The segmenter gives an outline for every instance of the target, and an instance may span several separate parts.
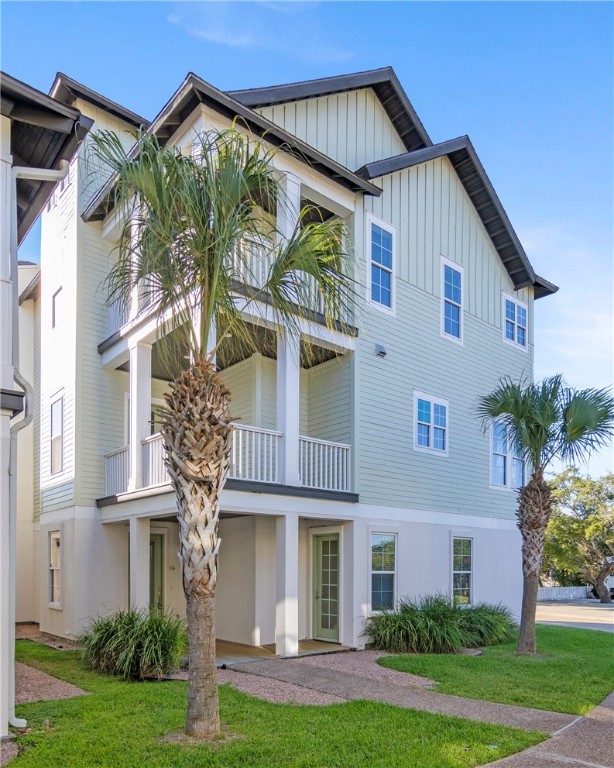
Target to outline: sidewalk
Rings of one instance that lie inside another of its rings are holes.
[[[572,715],[463,698],[446,694],[436,693],[427,689],[380,681],[360,675],[334,670],[313,664],[305,665],[299,660],[273,659],[231,666],[229,668],[242,673],[266,677],[300,686],[348,700],[357,699],[379,701],[401,707],[421,710],[473,720],[553,734],[579,719]]]
[[[614,768],[614,691],[598,706],[593,709],[588,715],[537,746],[498,761],[488,765],[498,768]]]

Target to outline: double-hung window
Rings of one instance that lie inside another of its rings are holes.
[[[527,310],[527,305],[506,294],[503,294],[503,332],[505,341],[525,349],[527,348],[528,319]]]
[[[367,219],[368,223],[369,271],[369,300],[380,308],[389,311],[394,311],[394,289],[395,233],[393,228],[369,215]]]
[[[396,576],[396,534],[382,533],[372,533],[371,538],[371,607],[372,611],[392,610],[395,606]]]
[[[60,580],[61,570],[61,545],[60,532],[56,531],[49,533],[49,603],[55,606],[59,606],[61,602]]]
[[[442,257],[442,334],[460,342],[463,337],[463,270],[459,265]]]
[[[472,600],[472,538],[454,537],[452,540],[452,585],[453,599],[456,604],[465,605],[471,604]]]
[[[414,433],[414,449],[431,452],[442,455],[448,455],[448,402],[422,393],[414,392],[414,401],[415,424]]]
[[[526,469],[524,456],[510,435],[506,426],[503,422],[494,421],[491,427],[491,484],[496,487],[517,489],[525,485],[526,479]]]
[[[56,474],[62,472],[63,468],[63,396],[51,403],[50,416],[50,474]]]

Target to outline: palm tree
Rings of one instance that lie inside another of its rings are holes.
[[[344,249],[345,234],[340,220],[318,218],[316,208],[303,209],[292,232],[279,233],[274,214],[289,205],[273,163],[273,153],[259,140],[234,129],[200,135],[189,157],[175,147],[162,147],[153,135],[141,134],[132,152],[126,153],[117,135],[105,131],[94,136],[96,158],[115,174],[112,205],[127,213],[117,248],[117,261],[108,278],[109,300],[127,302],[138,292],[149,312],[155,312],[164,331],[158,341],[163,358],[176,372],[166,399],[162,430],[166,464],[176,496],[184,590],[187,602],[189,666],[186,734],[209,739],[220,731],[215,652],[215,596],[220,540],[218,536],[219,497],[229,472],[232,425],[229,394],[214,364],[220,342],[255,348],[255,329],[243,319],[246,306],[252,313],[271,311],[287,332],[299,336],[301,318],[314,320],[314,305],[328,325],[337,324],[353,303],[353,286]],[[244,248],[246,242],[258,243],[258,248]]]
[[[614,400],[607,389],[574,390],[566,385],[559,374],[538,383],[517,383],[506,377],[492,393],[480,399],[478,412],[486,428],[496,422],[506,425],[508,437],[531,468],[531,476],[527,484],[518,490],[518,525],[522,538],[523,590],[521,621],[518,653],[536,653],[535,618],[538,586],[545,532],[552,509],[551,490],[543,474],[553,458],[568,462],[584,460],[596,449],[605,445],[614,433]]]

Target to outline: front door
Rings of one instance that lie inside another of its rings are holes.
[[[313,541],[313,638],[335,642],[339,642],[339,535],[334,533],[329,535],[315,535]]]
[[[163,593],[163,543],[164,539],[163,534],[150,534],[150,609],[155,610],[164,610]]]

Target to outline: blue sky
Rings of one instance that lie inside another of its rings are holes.
[[[434,142],[468,133],[537,272],[562,287],[557,295],[536,303],[536,377],[563,372],[570,384],[581,387],[613,384],[613,265],[614,5],[607,2],[343,3],[221,2],[4,2],[1,7],[1,69],[46,92],[59,70],[147,118],[153,118],[190,70],[222,90],[267,85],[392,65]],[[597,475],[613,468],[611,449],[592,460],[590,471]],[[36,231],[24,249],[23,258],[36,257]]]

